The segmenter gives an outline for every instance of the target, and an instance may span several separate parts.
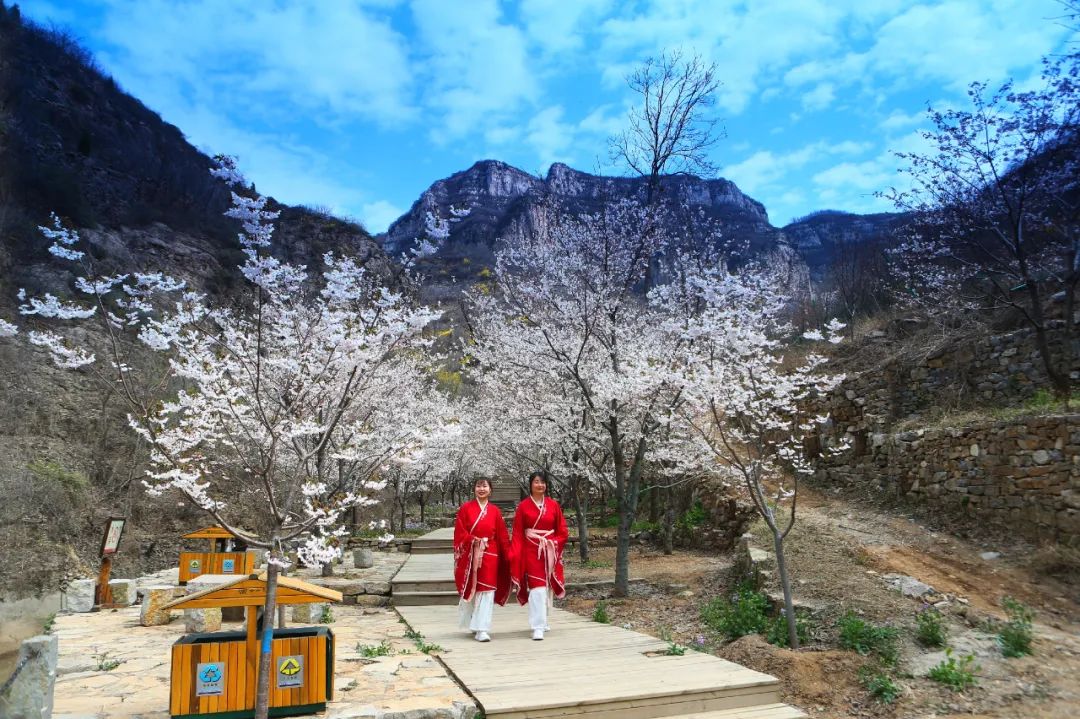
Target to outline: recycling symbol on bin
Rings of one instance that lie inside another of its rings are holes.
[[[199,676],[200,680],[207,683],[213,683],[219,681],[221,678],[221,673],[216,664],[210,664],[203,670]]]
[[[292,676],[298,673],[301,669],[300,665],[295,659],[290,657],[281,663],[279,667],[279,672],[287,676]]]

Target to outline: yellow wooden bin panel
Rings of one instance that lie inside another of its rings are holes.
[[[249,575],[255,571],[256,552],[189,552],[185,551],[180,553],[179,568],[179,579],[180,583],[186,583],[198,576],[209,574],[234,574],[238,576]],[[233,570],[227,573],[224,568],[226,560],[231,560],[233,564]]]
[[[172,667],[170,701],[170,715],[175,716],[232,712],[254,709],[257,664],[248,661],[245,640],[231,639],[226,641],[174,644],[172,648]],[[329,702],[327,679],[327,672],[333,670],[327,666],[327,635],[276,638],[273,643],[270,694],[270,707],[301,706]],[[223,662],[225,669],[223,693],[219,695],[196,696],[198,664],[209,662]],[[279,688],[277,675],[278,659],[290,656],[303,656],[303,681],[299,688]]]

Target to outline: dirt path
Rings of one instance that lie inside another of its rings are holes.
[[[696,648],[704,649],[783,679],[786,701],[797,704],[816,717],[982,717],[1000,719],[1075,719],[1080,716],[1080,586],[1045,574],[1038,549],[1005,536],[968,540],[928,529],[910,518],[851,499],[808,490],[801,493],[799,524],[788,540],[787,552],[796,599],[815,608],[807,647],[797,653],[775,647],[754,635],[727,644],[710,632],[700,619],[700,608],[711,598],[725,593],[730,557],[683,551],[670,558],[648,548],[636,548],[631,560],[631,575],[646,578],[650,584],[635,588],[630,599],[605,599],[605,609],[612,621]],[[914,642],[915,617],[925,604],[894,591],[882,577],[890,573],[908,575],[932,586],[949,629],[950,641],[957,654],[973,653],[980,666],[978,687],[957,694],[925,677],[926,670],[942,657]],[[871,660],[837,647],[836,619],[851,609],[870,621],[897,626],[901,631],[901,660],[896,678],[904,693],[894,705],[884,705],[871,698],[859,682],[859,669]],[[987,623],[1004,617],[1002,597],[1012,596],[1035,609],[1035,655],[1020,659],[1003,659]],[[610,578],[614,549],[605,547],[594,551],[592,568],[567,564],[569,578]],[[566,608],[591,616],[603,593],[595,592],[568,596]],[[758,547],[771,547],[764,525],[752,528]],[[1002,556],[986,560],[979,555],[990,550]]]

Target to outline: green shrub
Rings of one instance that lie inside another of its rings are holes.
[[[96,669],[99,671],[109,672],[115,669],[128,660],[124,659],[118,659],[111,657],[109,651],[104,651],[98,654],[94,654],[93,656],[97,661]]]
[[[392,654],[392,648],[388,641],[384,640],[376,645],[367,645],[357,644],[357,651],[363,658],[373,658],[381,656],[388,656]]]
[[[409,627],[405,632],[405,637],[411,640],[419,651],[425,654],[429,654],[432,652],[442,651],[443,649],[440,645],[427,642],[424,636],[419,632]]]
[[[676,521],[676,528],[682,531],[687,531],[691,529],[705,524],[707,519],[707,515],[700,500],[696,500],[691,508],[690,508],[680,517]]]
[[[685,655],[688,647],[670,641],[668,647],[664,654],[670,656],[680,656]]]
[[[765,634],[766,640],[771,644],[781,647],[786,647],[790,646],[789,642],[788,627],[786,616],[782,613],[772,619],[767,628]],[[808,638],[809,630],[806,620],[796,612],[796,632],[800,645],[804,644]]]
[[[852,649],[863,655],[874,653],[887,665],[895,664],[898,658],[898,630],[893,627],[872,625],[851,612],[847,612],[839,621],[840,642],[843,647]]]
[[[768,598],[762,593],[755,590],[748,584],[739,584],[731,598],[717,597],[706,604],[701,610],[701,618],[708,627],[730,639],[736,639],[745,635],[764,632],[768,625],[767,611],[769,606]]]
[[[917,616],[916,640],[925,647],[943,647],[947,639],[947,628],[941,615],[936,609],[926,609]]]
[[[637,532],[643,532],[655,533],[659,531],[659,523],[645,520],[636,520],[632,526],[632,531]]]
[[[592,616],[594,622],[607,624],[610,623],[610,618],[606,609],[606,603],[601,600],[596,603]]]
[[[319,623],[324,624],[329,624],[335,621],[331,608],[329,604],[323,607],[321,614],[320,613]]]
[[[950,687],[954,691],[963,691],[968,688],[976,685],[975,673],[979,670],[979,666],[974,664],[974,656],[970,654],[964,656],[957,660],[952,654],[952,649],[948,648],[946,652],[946,659],[929,670],[928,676],[933,680]]]
[[[860,672],[860,681],[875,699],[885,704],[892,704],[899,697],[901,690],[889,674],[865,667]]]
[[[1009,619],[998,631],[998,641],[1004,656],[1011,658],[1019,657],[1031,654],[1033,637],[1032,621],[1034,616],[1033,611],[1025,605],[1010,597],[1005,597],[1002,602]]]

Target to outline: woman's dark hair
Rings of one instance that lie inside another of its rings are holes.
[[[474,479],[474,489],[480,482],[486,483],[490,489],[492,486],[490,479],[486,477],[478,477]]]
[[[537,470],[533,472],[529,475],[529,485],[531,486],[533,480],[537,478],[541,479],[546,485],[548,482],[547,477],[545,472]]]

